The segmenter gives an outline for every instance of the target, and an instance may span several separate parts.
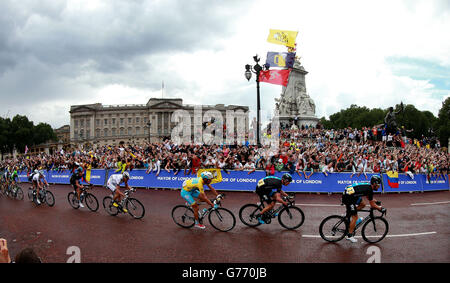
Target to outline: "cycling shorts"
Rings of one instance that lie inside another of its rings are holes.
[[[181,189],[181,197],[187,201],[191,206],[196,203],[195,199],[193,198],[198,198],[200,194],[201,193],[197,190],[185,191],[187,190]]]
[[[276,200],[272,199],[272,198],[277,191],[276,189],[271,190],[269,189],[265,189],[258,187],[256,188],[256,192],[261,199],[262,200],[267,201],[265,202],[269,204]]]
[[[107,182],[107,187],[114,193],[116,189],[116,186],[111,183],[112,182]]]
[[[342,200],[342,201],[344,205],[345,203],[347,216],[350,216],[357,215],[357,208],[360,204],[362,200],[362,197],[356,197],[348,195],[343,195]]]

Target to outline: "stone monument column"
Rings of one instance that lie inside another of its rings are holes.
[[[275,98],[276,104],[276,109],[275,113],[278,113],[278,116],[281,126],[290,127],[293,121],[298,127],[305,126],[316,126],[319,120],[315,115],[316,107],[314,101],[308,94],[306,90],[306,86],[305,77],[308,72],[303,67],[298,59],[296,59],[293,68],[290,73],[288,83],[286,87],[283,86],[281,95],[279,99]]]

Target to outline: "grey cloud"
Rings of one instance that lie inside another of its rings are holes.
[[[168,86],[178,90],[188,87],[183,79],[175,77],[164,62],[168,56],[182,52],[192,52],[204,49],[211,50],[221,50],[220,40],[232,35],[238,27],[233,25],[233,19],[239,16],[251,3],[242,3],[236,0],[230,1],[106,1],[107,5],[98,10],[84,10],[76,12],[70,9],[69,1],[34,1],[30,0],[18,1],[0,1],[0,92],[3,104],[0,111],[5,112],[8,107],[13,108],[19,105],[24,108],[57,101],[80,99],[93,95],[94,90],[109,84],[116,83],[138,88],[151,90],[160,89],[162,77]]]

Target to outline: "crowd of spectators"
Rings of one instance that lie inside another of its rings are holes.
[[[169,139],[159,143],[151,143],[116,146],[104,146],[94,149],[77,149],[65,152],[61,150],[50,155],[45,153],[17,157],[16,159],[8,159],[0,162],[0,171],[13,167],[19,170],[31,171],[35,169],[56,170],[73,170],[79,166],[89,169],[116,169],[117,171],[132,170],[136,168],[145,169],[148,174],[158,174],[163,170],[173,170],[176,174],[193,175],[201,168],[220,168],[226,173],[230,170],[245,170],[250,174],[256,170],[264,170],[267,175],[272,175],[277,171],[286,171],[308,179],[313,174],[318,173],[327,175],[334,172],[352,172],[351,176],[372,173],[391,171],[406,173],[412,178],[418,173],[425,173],[431,178],[447,178],[449,163],[449,154],[440,147],[439,143],[425,138],[419,140],[407,138],[405,129],[401,129],[397,135],[387,135],[381,127],[354,129],[350,128],[335,130],[329,130],[311,127],[302,129],[293,128],[280,130],[279,139],[279,149],[275,153],[254,145],[230,145],[176,144]]]

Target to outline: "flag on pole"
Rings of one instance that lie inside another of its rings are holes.
[[[260,72],[260,74],[259,81],[268,83],[280,85],[287,86],[290,72],[292,70],[288,69],[284,69],[282,70],[264,70]]]
[[[26,155],[28,151],[28,148],[26,144],[25,149],[25,153],[24,154]]]
[[[270,65],[270,67],[287,68],[293,68],[294,63],[295,59],[295,53],[289,52],[268,52],[267,55],[266,63]]]
[[[285,46],[294,48],[296,47],[295,45],[296,39],[298,32],[294,31],[278,30],[270,29],[269,35],[267,39],[268,42],[276,44],[285,45]]]

